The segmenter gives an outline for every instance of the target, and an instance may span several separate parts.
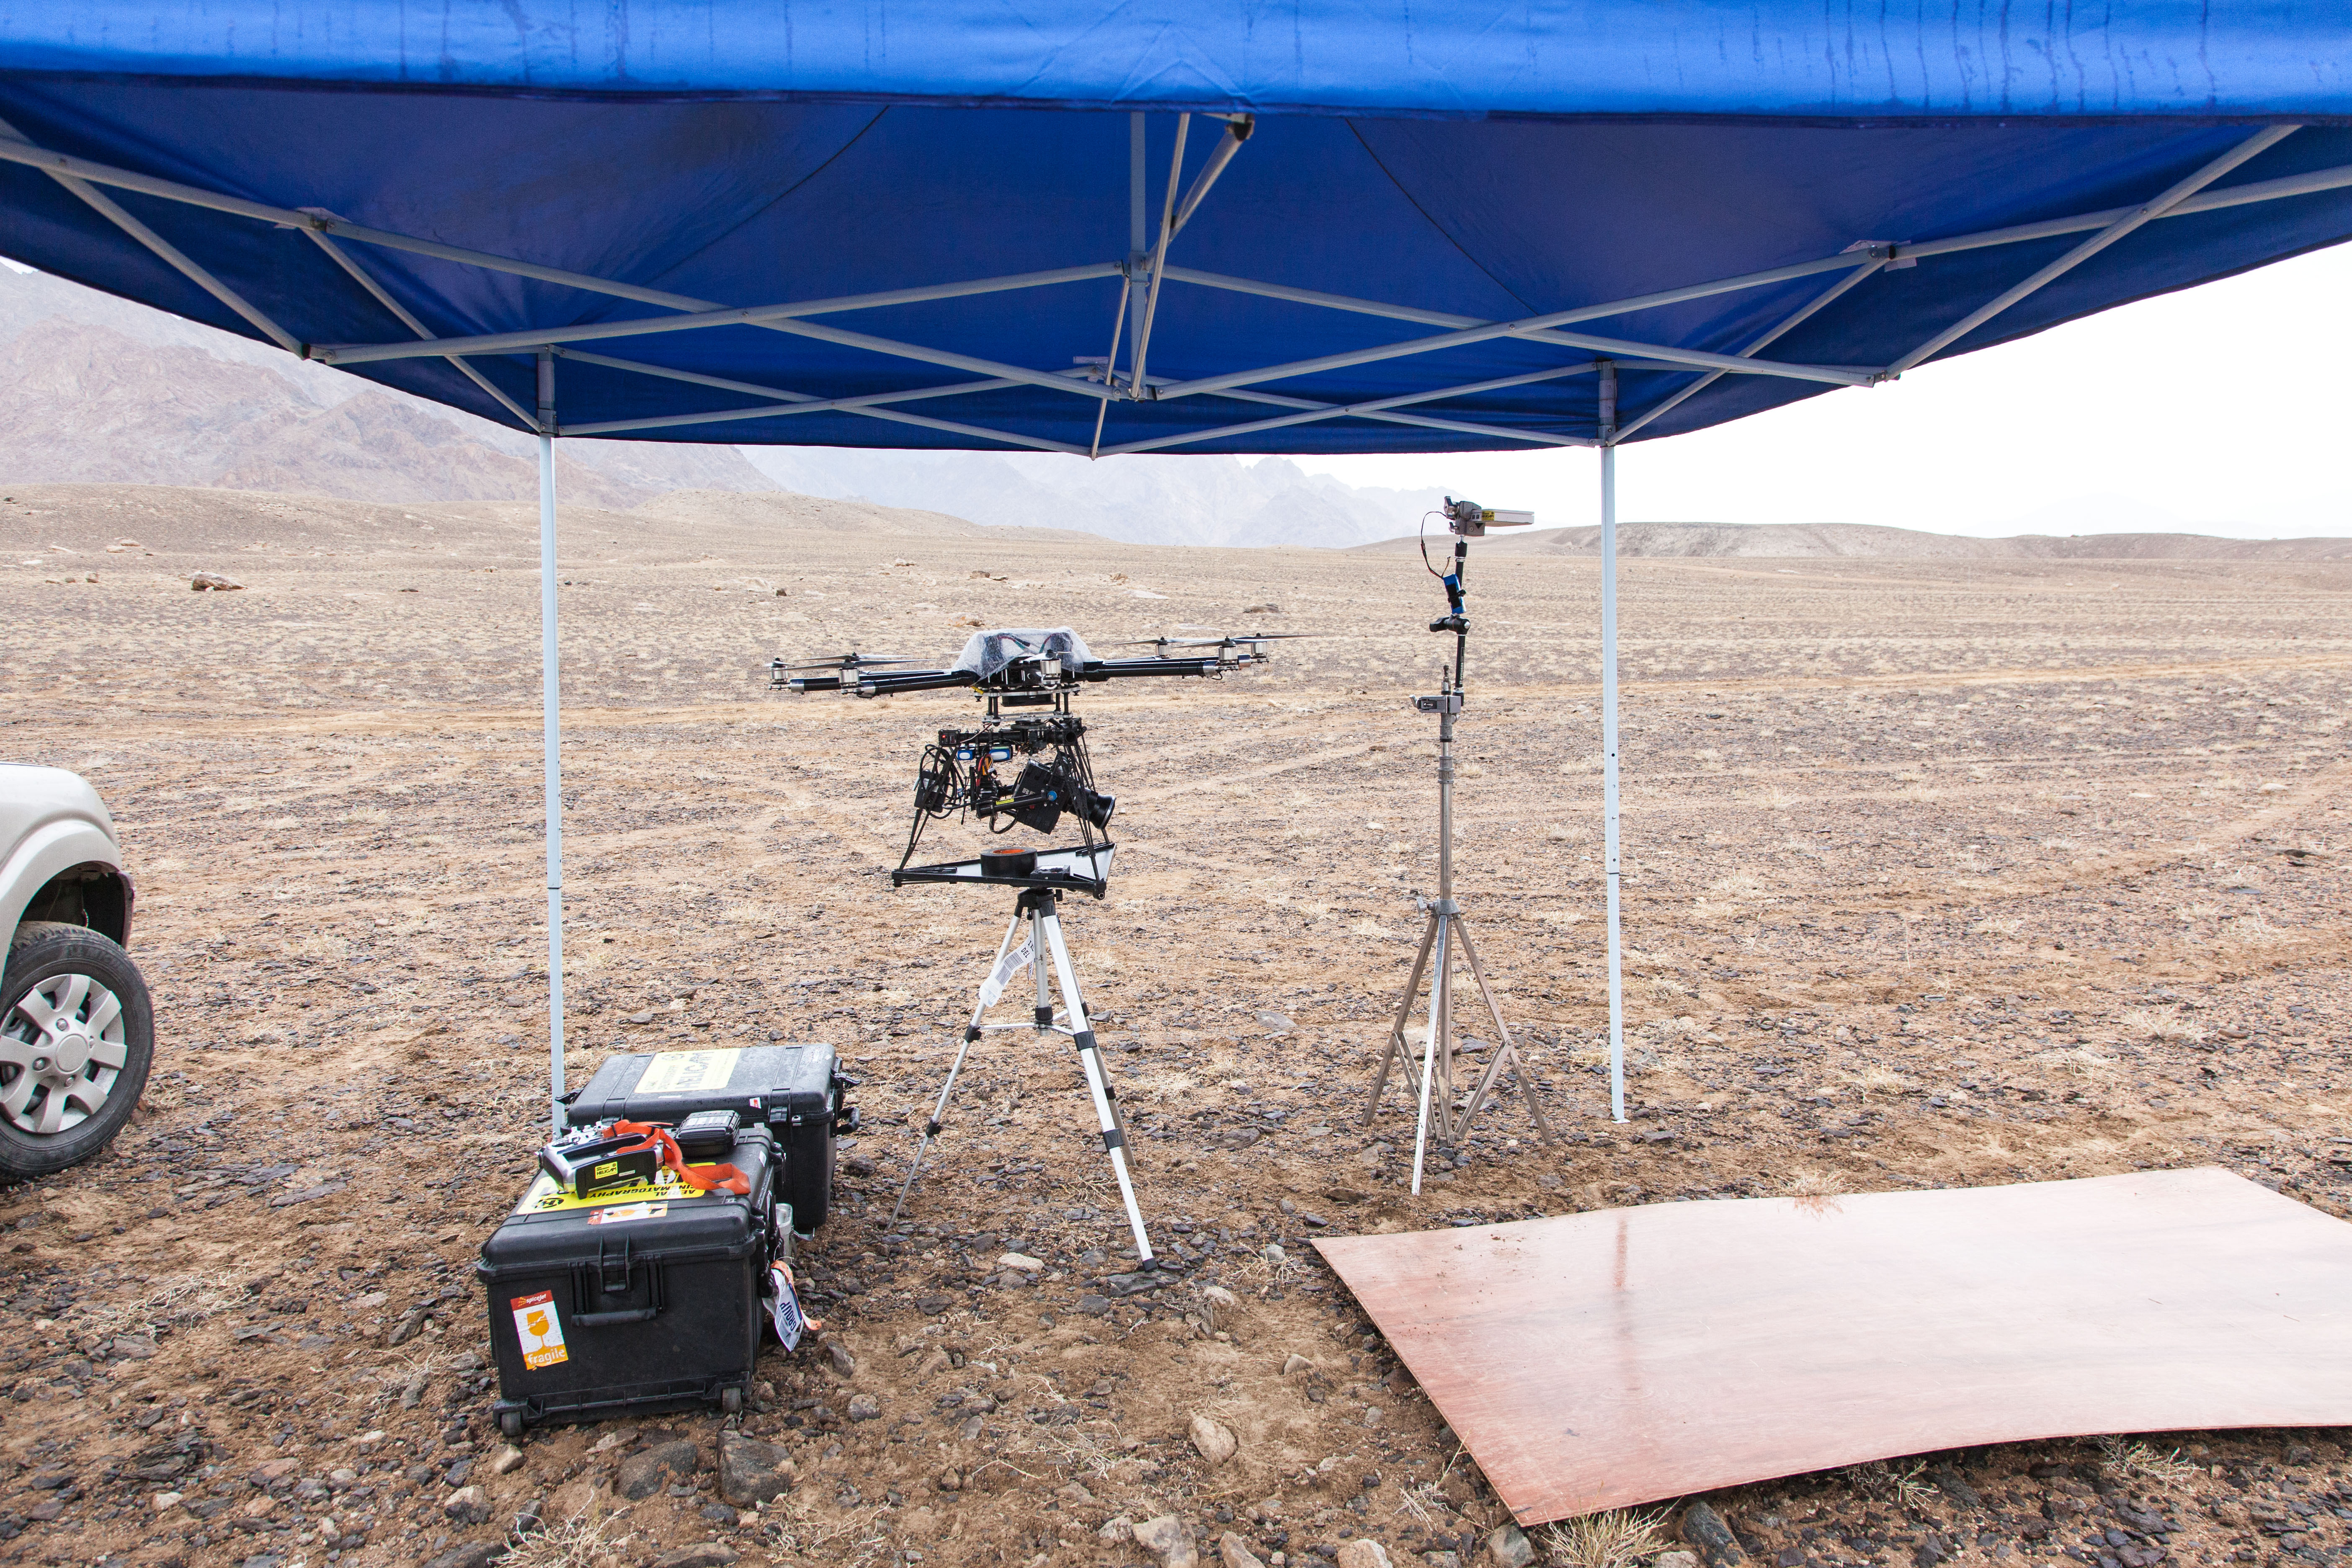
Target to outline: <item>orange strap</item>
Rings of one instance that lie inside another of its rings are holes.
[[[620,1120],[612,1129],[617,1136],[641,1136],[645,1141],[615,1152],[621,1155],[653,1150],[659,1153],[661,1166],[671,1171],[681,1183],[701,1193],[721,1188],[739,1196],[749,1196],[750,1178],[731,1163],[688,1165],[674,1135],[667,1127]]]

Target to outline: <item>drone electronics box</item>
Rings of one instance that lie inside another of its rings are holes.
[[[740,1409],[751,1384],[765,1310],[762,1290],[772,1258],[789,1256],[792,1219],[775,1202],[775,1142],[767,1127],[742,1129],[734,1146],[713,1163],[731,1164],[748,1179],[750,1194],[697,1191],[664,1169],[646,1181],[582,1195],[542,1171],[484,1246],[475,1271],[484,1286],[501,1396],[493,1410],[510,1438],[530,1425],[716,1405],[730,1413]]]
[[[834,1175],[835,1133],[856,1131],[856,1112],[843,1102],[849,1082],[839,1074],[833,1047],[818,1043],[614,1056],[568,1101],[567,1121],[581,1127],[613,1118],[672,1124],[704,1110],[735,1110],[747,1126],[763,1122],[773,1131],[782,1158],[780,1192],[803,1234],[814,1232],[827,1217]]]

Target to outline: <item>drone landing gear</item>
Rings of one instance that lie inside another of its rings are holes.
[[[891,1218],[896,1223],[934,1138],[941,1131],[946,1108],[971,1047],[986,1033],[1022,1029],[1068,1036],[1074,1042],[1094,1105],[1100,1137],[1113,1170],[1141,1264],[1149,1268],[1155,1258],[1133,1190],[1123,1122],[1088,1020],[1058,918],[1058,892],[1047,887],[1022,892],[944,1085],[924,1131]],[[1032,1023],[985,1023],[984,1016],[1024,967],[1034,970],[1035,988]],[[1047,960],[1063,1005],[1059,1017],[1048,995]]]

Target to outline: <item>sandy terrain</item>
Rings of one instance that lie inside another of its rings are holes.
[[[779,1037],[831,1039],[864,1084],[842,1209],[807,1257],[835,1346],[762,1362],[772,1395],[743,1425],[793,1452],[796,1489],[740,1518],[703,1489],[621,1504],[617,1465],[663,1439],[716,1447],[716,1416],[540,1433],[499,1473],[474,1250],[523,1184],[545,1094],[534,551],[529,509],[41,486],[0,501],[8,757],[80,768],[116,809],[141,892],[134,947],[158,994],[160,1060],[146,1108],[108,1160],[0,1196],[0,1321],[15,1397],[0,1422],[0,1561],[282,1564],[463,1562],[528,1508],[548,1521],[516,1563],[1141,1563],[1121,1524],[1161,1516],[1307,1568],[1367,1536],[1402,1563],[1483,1544],[1501,1517],[1469,1463],[1314,1258],[1313,1237],[1694,1197],[1917,1188],[2218,1163],[2338,1215],[2352,1196],[2344,1075],[2349,566],[2331,563],[1634,561],[1624,565],[1629,1126],[1605,1120],[1594,565],[1571,558],[1474,561],[1473,703],[1463,722],[1463,894],[1566,1142],[1547,1152],[1507,1103],[1418,1201],[1403,1191],[1411,1121],[1398,1090],[1369,1131],[1355,1116],[1433,871],[1433,727],[1403,700],[1434,684],[1436,586],[1393,554],[1157,551],[783,498],[674,498],[638,513],[566,512],[564,607],[572,1082],[611,1050]],[[902,1226],[889,1202],[1010,900],[888,885],[921,741],[975,705],[945,694],[868,703],[769,695],[766,658],[848,647],[945,655],[977,624],[1076,625],[1094,642],[1251,622],[1321,634],[1247,677],[1087,694],[1097,777],[1121,799],[1113,891],[1066,916],[1135,1126],[1148,1215],[1192,1267],[1157,1299],[1103,1296],[1125,1241],[1069,1054],[1005,1035],[984,1049]],[[2328,1433],[2256,1433],[1973,1450],[1712,1498],[1759,1563],[2022,1562],[2108,1528],[2116,1563],[2315,1560],[2347,1539],[2345,1453]],[[1211,1467],[1186,1436],[1196,1413],[1232,1429],[1239,1453]],[[487,1521],[449,1517],[458,1487],[478,1486]],[[1201,1289],[1216,1282],[1241,1303],[1206,1322]],[[995,1263],[1009,1249],[1045,1260],[1036,1283]],[[191,594],[199,569],[247,587]]]

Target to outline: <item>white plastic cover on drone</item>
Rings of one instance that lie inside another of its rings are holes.
[[[1074,629],[1067,626],[1049,629],[993,629],[974,633],[950,668],[952,671],[972,673],[978,679],[986,680],[1017,660],[1031,657],[1057,656],[1066,673],[1075,675],[1093,658],[1087,646]]]

